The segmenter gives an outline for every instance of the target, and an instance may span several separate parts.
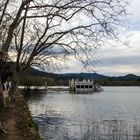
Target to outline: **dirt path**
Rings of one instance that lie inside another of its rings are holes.
[[[15,105],[11,105],[8,110],[4,115],[3,117],[2,124],[3,127],[7,132],[5,135],[3,139],[6,140],[15,140],[19,139],[18,135],[20,135],[17,133],[20,133],[19,130],[18,131],[16,124],[17,126],[17,119],[16,121],[17,117],[16,116],[17,112],[16,107]]]
[[[33,123],[29,113],[28,107],[25,101],[22,96],[18,95],[16,98],[16,101],[12,103],[11,102],[8,108],[7,108],[1,119],[2,125],[2,127],[8,132],[4,134],[1,134],[0,140],[40,140],[36,127],[37,126]]]

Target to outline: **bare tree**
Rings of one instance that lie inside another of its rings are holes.
[[[16,82],[17,83],[20,73],[24,71],[31,66],[37,66],[42,67],[55,66],[53,62],[62,62],[66,57],[73,56],[82,62],[85,66],[89,64],[92,56],[92,49],[102,45],[107,39],[117,38],[118,32],[118,28],[123,26],[122,25],[123,18],[126,14],[125,6],[127,5],[127,0],[50,0],[26,0],[10,2],[10,0],[8,0],[3,4],[2,2],[0,5],[1,19],[1,23],[4,23],[4,19],[9,22],[4,26],[6,29],[1,31],[6,32],[6,34],[4,37],[1,51],[4,55],[1,55],[1,59],[6,58],[7,54],[17,54],[14,58],[16,61],[15,81],[14,86]],[[13,4],[17,7],[9,10],[8,7],[12,7]]]
[[[0,34],[0,94],[2,90],[1,75],[1,71],[4,61],[5,63],[7,59],[8,49],[10,48],[12,41],[14,33],[14,30],[18,27],[19,23],[19,19],[20,19],[24,10],[25,5],[27,5],[32,0],[26,0],[21,2],[14,0],[16,1],[6,0],[1,0],[0,3]],[[18,8],[17,3],[21,5]]]

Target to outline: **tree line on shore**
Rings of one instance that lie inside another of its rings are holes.
[[[48,78],[37,76],[24,76],[24,78],[21,78],[19,85],[26,86],[44,86],[46,81],[47,81],[47,85],[50,86],[59,86],[57,85],[64,86],[69,86],[69,80],[59,79],[52,78]],[[136,80],[118,80],[110,78],[106,79],[98,80],[95,80],[95,82],[99,83],[103,86],[140,86],[140,78]]]
[[[40,75],[42,75],[40,71],[36,71],[36,74],[34,75],[33,76],[32,71],[29,71],[31,72],[27,74],[29,75],[24,75],[22,76],[20,81],[20,85],[27,86],[33,86],[31,85],[38,86],[44,86],[45,82],[47,82],[47,85],[52,86],[60,85],[63,86],[69,86],[69,80],[73,79],[77,79],[81,80],[86,79],[88,80],[88,78],[82,76],[81,78],[78,73],[77,76],[67,76],[64,74],[48,74],[43,72],[43,76]],[[93,80],[103,86],[140,86],[140,76],[135,76],[137,75],[128,74],[130,75],[115,77],[108,77],[104,76],[104,78],[100,77],[97,78],[96,76],[95,81],[93,77]],[[90,80],[92,80],[91,78]]]

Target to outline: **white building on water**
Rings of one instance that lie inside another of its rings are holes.
[[[103,90],[101,87],[98,83],[94,83],[94,81],[92,80],[85,80],[85,79],[81,81],[77,80],[79,79],[75,80],[73,79],[69,81],[69,87],[72,92],[82,92],[86,93],[89,92],[99,92]]]

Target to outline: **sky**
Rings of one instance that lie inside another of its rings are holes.
[[[100,47],[100,48],[95,50],[94,59],[97,61],[93,67],[93,70],[98,73],[110,76],[115,76],[126,75],[131,73],[140,76],[140,6],[140,0],[129,0],[130,4],[128,7],[129,16],[127,17],[128,23],[128,27],[127,31],[123,34],[120,36],[124,37],[125,36],[127,41],[129,42],[128,44],[130,45],[126,46],[122,46],[122,45],[116,47],[112,46]],[[70,61],[69,64],[69,68],[67,69],[62,70],[63,73],[68,73],[72,72],[76,73],[83,72],[87,72],[81,68],[83,67],[81,63],[77,61]]]

